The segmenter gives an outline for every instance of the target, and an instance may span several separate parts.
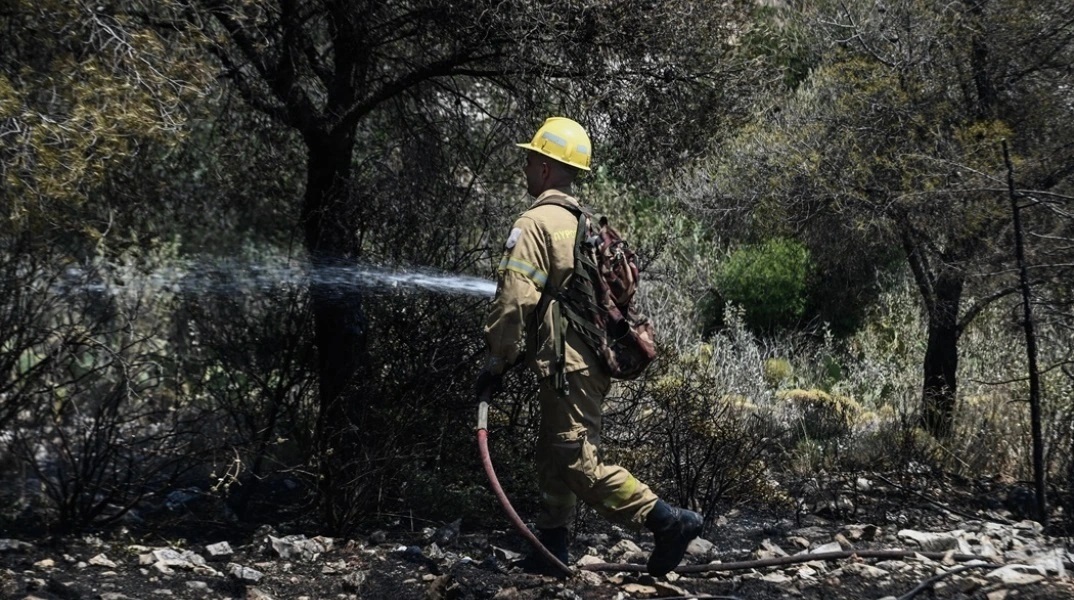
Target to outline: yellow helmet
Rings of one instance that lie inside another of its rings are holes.
[[[576,122],[566,117],[550,117],[543,123],[529,143],[518,143],[517,146],[534,151],[566,164],[586,171],[590,170],[591,148],[590,140],[584,129]]]

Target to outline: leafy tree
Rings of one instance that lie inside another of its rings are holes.
[[[263,0],[238,4],[213,0],[190,0],[184,4],[197,18],[225,73],[249,104],[297,132],[306,150],[306,174],[300,212],[304,246],[315,270],[352,262],[374,245],[399,258],[399,248],[437,238],[435,214],[459,218],[447,208],[481,190],[473,178],[484,161],[507,141],[525,138],[548,112],[570,111],[589,123],[595,138],[622,143],[624,161],[635,148],[667,164],[682,160],[683,145],[666,131],[689,132],[694,117],[718,123],[721,113],[711,110],[711,99],[729,97],[728,86],[714,85],[726,75],[713,62],[742,8],[734,3],[716,9],[683,0],[668,3],[632,2],[592,6],[561,0],[524,5],[480,0],[447,3],[429,0],[344,2],[304,0]],[[361,425],[363,408],[377,400],[363,396],[361,385],[370,380],[371,321],[360,290],[313,285],[311,302],[319,361],[320,396],[317,439],[321,440],[321,481],[329,523],[342,526],[355,501],[338,496],[343,482],[353,479],[345,465],[382,435],[372,424]],[[443,192],[446,176],[458,177],[462,165],[470,171],[466,185],[434,198],[429,191]],[[460,165],[474,147],[480,149],[481,161]],[[472,235],[473,231],[449,227],[442,230],[447,236]],[[404,224],[413,218],[434,226],[415,230]],[[404,184],[401,188],[370,187],[370,182]],[[453,265],[467,265],[466,250]],[[404,246],[384,242],[400,239]]]
[[[113,171],[120,169],[149,141],[173,146],[182,140],[186,116],[185,103],[197,97],[205,85],[207,72],[199,62],[190,36],[176,30],[160,31],[150,21],[167,15],[167,7],[150,6],[152,14],[142,13],[144,7],[133,4],[120,14],[111,7],[89,2],[30,2],[11,0],[0,11],[0,28],[5,32],[0,47],[0,153],[0,191],[5,213],[5,233],[28,227],[43,242],[71,244],[77,240],[95,241],[109,229],[108,217],[95,210],[99,190]]]
[[[1009,139],[1024,173],[1019,185],[1044,194],[1070,184],[1074,146],[1070,144],[1071,98],[1064,76],[1074,62],[1074,8],[1063,2],[993,2],[988,0],[937,5],[926,3],[818,2],[783,14],[814,35],[810,74],[801,84],[772,99],[727,150],[726,157],[705,175],[714,179],[717,199],[708,206],[753,225],[798,231],[819,264],[871,265],[891,247],[899,249],[915,280],[928,318],[928,341],[923,363],[923,423],[935,436],[949,435],[956,396],[959,336],[985,306],[1015,290],[1008,266],[1013,255],[1006,241],[1010,218],[1005,210],[1001,140]]]

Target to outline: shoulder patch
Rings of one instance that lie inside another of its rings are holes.
[[[516,244],[522,232],[523,231],[519,228],[516,227],[511,230],[505,245],[506,249],[512,249]]]

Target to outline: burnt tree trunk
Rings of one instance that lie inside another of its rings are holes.
[[[925,356],[923,364],[922,425],[933,437],[942,438],[951,435],[952,429],[957,387],[958,348],[959,330],[958,316],[963,287],[963,278],[955,274],[940,276],[933,285],[933,302],[928,312],[928,336]]]
[[[1031,415],[1032,441],[1033,447],[1032,451],[1037,520],[1046,526],[1048,522],[1047,493],[1046,477],[1047,473],[1044,457],[1040,374],[1037,357],[1037,342],[1032,307],[1032,293],[1029,279],[1024,236],[1017,193],[1015,188],[1013,167],[1007,143],[1004,139],[1002,147],[1007,173],[1008,190],[1014,228],[1015,253],[1018,270],[1024,317],[1023,323],[1026,341],[1026,345]]]
[[[311,266],[310,294],[314,325],[314,341],[318,352],[319,400],[316,431],[318,468],[318,485],[326,524],[333,529],[350,522],[351,493],[340,493],[354,485],[353,471],[359,456],[362,434],[359,419],[361,404],[357,387],[365,364],[369,332],[362,305],[362,295],[357,287],[340,285],[332,270],[354,262],[357,254],[349,188],[354,139],[353,128],[341,128],[315,138],[307,137],[308,154],[307,179],[302,214],[306,247],[310,254]]]

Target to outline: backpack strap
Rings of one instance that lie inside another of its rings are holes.
[[[563,301],[562,291],[546,286],[543,290],[536,309],[537,315],[536,340],[539,347],[543,341],[541,331],[546,313],[552,308],[552,334],[554,354],[553,386],[562,397],[570,394],[565,369],[566,346],[565,342],[568,319],[573,323],[578,320],[576,314]],[[582,239],[586,232],[586,217],[590,214],[581,206],[569,203],[566,195],[551,195],[532,207],[548,205],[560,206],[578,217],[578,230],[576,235],[575,254],[576,265],[579,246],[578,240]],[[553,309],[551,299],[556,299],[557,303]]]
[[[585,343],[598,355],[605,340],[605,332],[595,325],[585,311],[589,307],[598,306],[597,291],[594,286],[594,278],[600,277],[599,267],[585,250],[590,223],[600,223],[603,218],[580,206],[567,202],[564,195],[551,195],[535,206],[554,205],[566,209],[577,217],[578,222],[574,250],[574,270],[564,289],[555,289],[546,285],[537,306],[537,341],[539,346],[544,341],[539,332],[547,310],[553,310],[552,331],[555,365],[553,376],[554,387],[560,395],[566,396],[569,392],[565,371],[565,340],[568,323],[580,333]],[[555,305],[550,304],[552,299],[558,300]]]

